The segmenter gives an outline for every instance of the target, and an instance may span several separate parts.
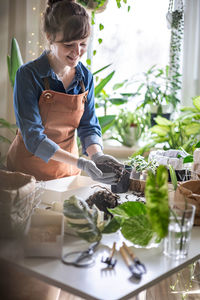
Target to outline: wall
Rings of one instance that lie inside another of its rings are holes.
[[[24,63],[35,58],[39,55],[42,50],[41,45],[43,39],[40,28],[41,24],[41,10],[43,10],[45,4],[45,0],[8,0],[6,1],[0,1],[0,26],[1,30],[0,35],[0,58],[1,56],[0,65],[1,74],[0,79],[0,118],[3,118],[12,123],[15,123],[15,119],[13,107],[13,92],[9,80],[7,66],[7,54],[10,54],[11,39],[14,37],[18,40]],[[0,142],[0,151],[3,155],[7,152],[8,144]],[[1,129],[0,134],[12,138],[7,131]]]

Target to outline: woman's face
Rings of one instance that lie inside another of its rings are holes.
[[[56,36],[55,43],[54,41],[51,45],[50,44],[51,54],[57,62],[63,66],[75,67],[78,63],[80,59],[87,50],[88,38],[88,37],[84,39],[67,42],[60,42],[58,41],[62,40],[62,35],[58,34]]]

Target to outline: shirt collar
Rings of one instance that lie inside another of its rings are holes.
[[[55,73],[51,67],[49,63],[48,57],[47,56],[48,52],[46,49],[37,60],[36,58],[36,68],[38,73],[41,78],[50,77],[54,78],[52,79],[57,79],[57,77]],[[80,81],[84,79],[84,75],[83,71],[81,67],[81,64],[80,61],[76,67],[76,70],[75,77],[73,81]]]

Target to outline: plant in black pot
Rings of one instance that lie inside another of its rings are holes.
[[[111,191],[114,193],[124,193],[128,191],[130,183],[130,176],[132,168],[131,166],[125,165],[120,164],[116,162],[107,161],[102,164],[98,163],[97,166],[102,172],[112,173],[112,172],[116,174],[117,180],[117,181],[116,185],[111,185]]]
[[[151,122],[151,126],[155,125],[154,119],[157,115],[161,115],[166,118],[169,119],[173,109],[176,109],[177,105],[180,101],[178,97],[178,93],[181,87],[181,83],[180,79],[181,75],[177,72],[173,75],[174,80],[172,85],[170,74],[170,69],[168,65],[164,68],[158,68],[154,64],[150,69],[143,73],[143,77],[137,91],[138,96],[142,96],[142,98],[138,105],[137,109],[143,109],[144,113],[150,114]]]

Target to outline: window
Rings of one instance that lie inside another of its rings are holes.
[[[128,2],[131,6],[129,13],[127,10],[127,5],[123,5],[120,9],[117,8],[116,1],[109,1],[105,11],[96,15],[96,20],[93,35],[93,50],[98,50],[92,61],[92,70],[94,71],[112,62],[111,68],[116,71],[113,81],[115,82],[120,82],[127,78],[131,78],[135,74],[145,71],[155,64],[159,66],[164,66],[168,64],[169,60],[170,31],[167,27],[166,20],[166,15],[168,7],[168,1],[152,0],[132,0]],[[104,25],[104,28],[101,32],[98,28],[100,23]],[[99,45],[98,42],[99,37],[104,41]]]

